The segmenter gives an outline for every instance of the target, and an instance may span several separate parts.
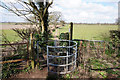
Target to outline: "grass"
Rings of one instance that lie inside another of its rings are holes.
[[[5,34],[6,38],[11,42],[14,42],[20,40],[22,39],[17,35],[17,33],[12,30],[1,30],[0,31],[2,31],[2,34]],[[3,38],[2,36],[2,40],[5,40]]]
[[[111,30],[115,30],[119,27],[116,25],[74,25],[73,32],[73,39],[83,39],[94,40],[92,39],[97,40],[102,40],[103,38],[102,39],[101,35],[108,36],[109,36],[109,31]],[[18,36],[17,33],[12,30],[0,30],[0,32],[5,33],[7,39],[11,42],[12,42],[16,41],[21,40]],[[105,67],[109,65],[104,64],[101,64],[99,60],[95,59],[93,59],[92,61],[91,59],[91,64],[95,66],[92,67],[99,69],[103,68],[107,68]],[[66,25],[66,26],[59,29],[58,30],[58,34],[66,32],[70,31],[69,30],[69,25]],[[107,70],[106,73],[117,74],[118,76],[119,77],[120,77],[119,73],[120,73],[119,71]],[[5,71],[4,73],[7,74],[4,76],[8,76],[8,74],[13,74],[10,72],[14,70],[10,68],[10,71],[8,67],[9,67],[8,65],[7,68],[8,72]],[[99,71],[100,75],[102,75],[103,78],[106,78],[107,77],[105,73],[106,72]],[[75,78],[80,77],[76,75],[80,73],[77,71],[73,74],[77,77]],[[66,76],[67,80],[68,79],[71,77],[68,73]],[[25,69],[26,73],[30,68],[30,67],[27,69]],[[15,64],[11,64],[10,67],[13,65]],[[83,67],[83,64],[80,65]],[[113,63],[114,65],[117,63]],[[14,72],[18,72],[16,71],[18,70],[14,71]],[[55,35],[55,32],[54,33]]]
[[[85,24],[81,25],[83,24],[80,25],[74,24],[73,33],[73,39],[80,39],[95,40],[103,40],[102,36],[101,35],[105,36],[109,36],[109,30],[115,30],[119,27],[116,25],[83,25]],[[6,34],[6,38],[11,42],[12,42],[16,41],[21,40],[19,36],[18,37],[17,33],[12,30],[0,30],[0,32],[3,31],[1,32]],[[58,35],[61,33],[69,32],[69,25],[65,25],[64,27],[58,29]],[[54,31],[53,36],[55,33]]]
[[[105,36],[109,36],[109,32],[110,30],[114,30],[118,29],[118,26],[116,25],[83,25],[85,24],[81,25],[83,24],[79,25],[74,24],[73,33],[73,39],[80,39],[95,40],[102,40],[102,35]],[[60,33],[69,32],[69,25],[66,25],[66,26],[59,29],[58,30],[59,35]]]

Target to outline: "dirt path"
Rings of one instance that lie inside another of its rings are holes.
[[[55,40],[58,40],[58,36],[57,38],[58,34],[58,29],[56,29],[54,37]]]
[[[24,72],[26,73],[23,72],[11,77],[12,78],[47,78],[48,77],[48,73],[47,68],[48,67],[43,68],[43,70],[41,70],[35,69],[35,70],[28,73]]]

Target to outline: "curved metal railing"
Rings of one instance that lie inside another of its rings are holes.
[[[48,72],[51,72],[60,74],[64,74],[69,73],[75,69],[76,68],[76,64],[77,50],[77,43],[75,41],[65,40],[55,40],[54,43],[54,45],[49,45],[48,43],[47,50],[47,60]]]

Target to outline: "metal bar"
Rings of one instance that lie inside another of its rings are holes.
[[[77,52],[77,45],[76,47],[75,58],[75,66],[76,68],[76,64]]]
[[[76,61],[74,61],[68,64],[62,65],[56,64],[48,63],[48,65],[55,66],[66,67],[64,66],[73,65],[71,64],[76,63]]]
[[[39,42],[37,42],[37,61],[39,58]]]
[[[46,41],[48,42],[52,41],[50,42],[55,41],[66,42],[71,41],[69,42],[74,42],[75,44],[77,43],[73,40],[50,40]],[[40,42],[39,40],[38,42]],[[46,42],[45,40],[44,42]]]
[[[47,62],[48,72],[49,70],[49,47],[47,45]]]
[[[67,63],[66,63],[67,65],[69,60],[68,59],[68,55],[71,55],[70,53],[71,53],[70,47],[69,50],[69,54],[67,51]],[[66,73],[68,70],[68,65],[66,68]],[[71,45],[69,40],[69,46]],[[71,37],[72,38],[72,33],[71,35],[70,39]],[[71,40],[72,40],[72,39],[71,39]]]
[[[64,58],[70,57],[76,55],[74,54],[66,56],[58,56],[48,55],[49,57],[53,57]]]
[[[76,45],[72,46],[49,46],[47,47],[54,48],[72,48],[78,46]]]
[[[68,50],[67,52],[66,63],[66,73],[68,70],[68,64],[67,66],[68,62]]]

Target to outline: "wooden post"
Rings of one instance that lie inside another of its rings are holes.
[[[29,50],[31,62],[32,69],[34,69],[34,61],[33,48],[33,41],[32,32],[30,35],[29,48]]]
[[[29,51],[29,42],[27,42],[27,57],[28,55],[27,60],[27,68],[29,65],[29,54],[30,56]]]
[[[105,49],[106,45],[104,41],[104,54],[102,55],[105,55],[105,53],[106,47]]]
[[[73,32],[73,23],[71,21],[69,31],[69,40],[72,40]]]
[[[83,42],[81,40],[80,42],[79,51],[78,58],[79,56],[79,60],[82,64],[83,59],[82,46]]]

